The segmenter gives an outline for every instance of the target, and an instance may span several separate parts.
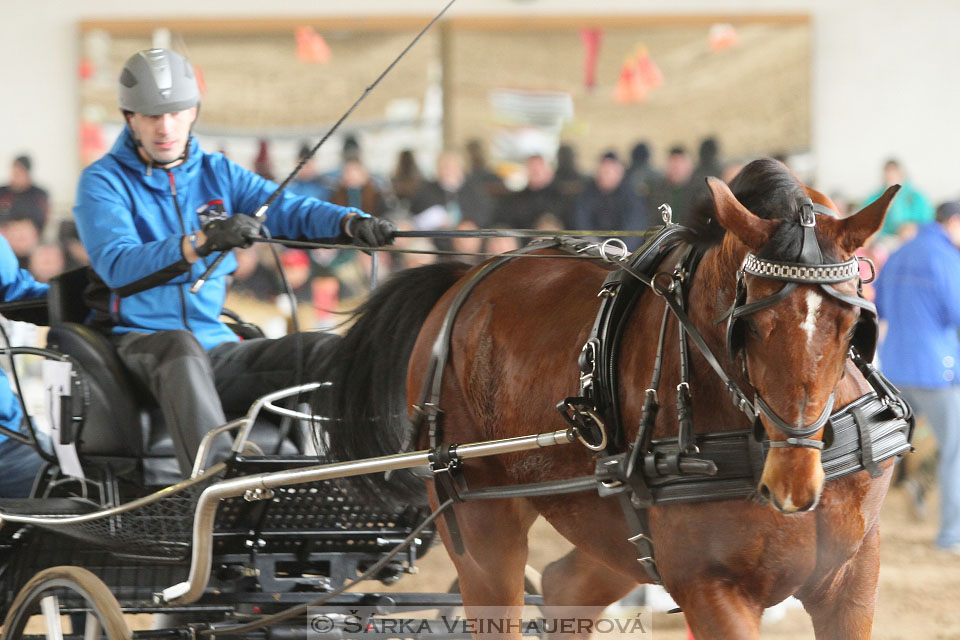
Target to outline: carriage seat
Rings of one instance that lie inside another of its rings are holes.
[[[81,296],[89,280],[86,268],[62,273],[51,279],[48,300],[51,327],[47,339],[48,348],[69,355],[74,359],[85,382],[82,419],[76,434],[77,448],[81,458],[110,465],[120,473],[142,461],[145,478],[151,484],[167,484],[179,480],[179,468],[175,459],[172,439],[164,426],[159,407],[147,389],[136,382],[121,362],[112,343],[104,334],[82,323],[89,311]],[[280,433],[276,424],[259,419],[251,434],[251,439],[267,453],[277,451]],[[283,454],[296,454],[299,450],[291,441],[283,440],[278,451]],[[253,325],[242,325],[249,336]]]

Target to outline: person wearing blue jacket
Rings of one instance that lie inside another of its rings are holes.
[[[229,274],[238,266],[229,253],[196,294],[189,289],[222,252],[248,246],[264,225],[273,237],[347,240],[368,247],[392,243],[395,230],[391,222],[370,217],[358,209],[337,206],[321,200],[284,193],[269,208],[265,221],[246,214],[256,212],[278,186],[216,154],[203,151],[191,133],[201,102],[191,63],[173,51],[152,48],[129,57],[119,77],[119,106],[128,123],[109,152],[82,172],[74,212],[78,232],[97,278],[86,294],[94,314],[90,322],[109,331],[125,365],[155,395],[173,439],[182,473],[188,476],[199,442],[207,431],[225,422],[224,411],[243,413],[255,397],[294,384],[293,365],[297,344],[303,344],[307,363],[337,338],[330,334],[310,333],[273,340],[241,341],[220,318]],[[225,435],[215,445],[222,457],[229,445]]]
[[[887,324],[887,332],[879,354],[885,373],[900,389],[917,414],[927,418],[938,440],[938,477],[941,499],[941,521],[936,546],[960,555],[960,337],[960,249],[960,202],[947,202],[938,207],[935,221],[922,226],[915,237],[890,256],[877,278],[876,303],[879,315]]]
[[[0,498],[24,498],[29,497],[35,478],[43,461],[37,451],[30,446],[0,432]],[[18,259],[6,239],[0,236],[0,301],[8,302],[46,298],[48,285],[37,282],[29,272],[19,267]],[[25,419],[19,398],[15,395],[4,371],[0,368],[0,425],[11,431],[20,432]]]

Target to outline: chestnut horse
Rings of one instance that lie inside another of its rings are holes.
[[[765,460],[758,498],[655,506],[649,510],[649,527],[664,585],[679,605],[697,639],[758,639],[762,611],[791,595],[798,596],[813,619],[817,638],[857,639],[870,637],[877,592],[880,507],[889,485],[893,460],[883,461],[879,478],[862,471],[825,483],[820,450],[806,446],[771,449]],[[687,288],[687,313],[729,376],[743,389],[753,388],[785,423],[801,427],[815,422],[832,400],[841,408],[870,390],[847,356],[860,309],[825,295],[813,284],[799,284],[784,300],[748,315],[740,355],[727,353],[723,317],[734,302],[738,272],[750,252],[767,259],[790,262],[797,257],[801,231],[797,216],[797,198],[807,197],[828,208],[834,205],[824,196],[804,186],[780,162],[760,159],[748,165],[729,185],[709,179],[711,195],[695,208],[689,240],[705,252]],[[455,321],[442,391],[443,441],[464,443],[564,429],[555,404],[576,389],[579,373],[576,357],[588,336],[598,308],[597,293],[610,268],[594,261],[516,258],[489,275],[468,296]],[[465,605],[515,607],[522,603],[528,529],[540,514],[575,547],[569,554],[547,566],[542,577],[546,604],[607,606],[650,578],[639,565],[620,504],[587,492],[570,495],[463,502],[454,507],[465,551],[454,553],[446,526],[439,529],[456,566]],[[439,264],[399,274],[368,300],[336,359],[349,386],[340,389],[335,410],[344,419],[331,427],[331,449],[343,457],[363,457],[426,445],[425,433],[410,434],[407,420],[420,396],[433,345],[453,298],[470,276],[463,265]],[[641,421],[643,394],[653,371],[664,301],[645,288],[633,311],[621,345],[619,402],[631,442]],[[470,487],[528,483],[590,475],[596,459],[584,446],[572,445],[469,461],[462,470]],[[696,349],[691,349],[690,385],[697,433],[749,429],[747,419],[731,405],[727,389]],[[824,258],[835,263],[846,261],[880,227],[896,187],[849,219],[819,217],[815,234]],[[675,389],[680,380],[678,350],[665,350],[655,438],[677,434]],[[422,499],[423,483],[397,474],[376,490],[400,500]],[[784,283],[747,274],[747,303],[775,294]],[[762,420],[772,442],[786,440],[765,414]],[[857,295],[856,278],[833,285],[841,293]],[[665,344],[679,344],[678,327],[670,322]],[[658,268],[671,272],[677,261],[678,248]],[[433,482],[427,482],[431,500],[437,506]]]

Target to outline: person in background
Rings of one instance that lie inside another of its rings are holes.
[[[29,272],[34,276],[36,280],[42,283],[49,283],[50,279],[64,271],[65,263],[65,256],[59,244],[53,243],[46,243],[38,245],[29,258]]]
[[[883,166],[883,185],[865,200],[870,203],[877,198],[891,185],[900,184],[901,188],[888,211],[883,226],[880,231],[880,236],[898,236],[902,240],[907,240],[915,234],[918,227],[933,221],[935,216],[935,212],[929,199],[908,180],[898,160],[890,159]]]
[[[576,204],[587,181],[586,177],[580,173],[577,163],[575,148],[569,144],[561,144],[558,149],[556,167],[554,174],[553,186],[560,195],[560,210],[557,214],[566,229],[575,229],[575,214]]]
[[[272,181],[276,179],[273,163],[269,150],[269,145],[268,141],[264,139],[260,139],[258,143],[258,151],[253,164],[253,169],[254,173],[267,180]]]
[[[628,184],[635,194],[642,200],[647,211],[654,211],[655,207],[650,201],[651,189],[662,180],[662,175],[650,162],[651,153],[649,146],[646,142],[638,142],[631,151],[631,163],[627,171],[627,180]]]
[[[0,233],[9,244],[17,258],[20,267],[26,269],[29,265],[29,258],[40,242],[40,234],[32,221],[25,219],[14,219],[0,224]]]
[[[418,166],[412,149],[403,149],[398,155],[396,167],[391,178],[391,183],[393,194],[397,201],[394,210],[409,214],[411,210],[411,202],[424,180],[423,175]]]
[[[89,258],[77,232],[76,223],[72,220],[62,220],[58,228],[58,242],[63,252],[65,261],[64,270],[68,271],[83,267],[89,266]]]
[[[520,191],[509,194],[503,200],[497,220],[499,224],[518,229],[533,229],[538,225],[541,218],[546,215],[559,216],[561,205],[561,196],[554,182],[554,170],[542,155],[531,155],[526,160],[527,185]]]
[[[235,250],[234,254],[237,262],[237,269],[233,272],[230,287],[230,292],[235,293],[264,302],[273,302],[280,291],[280,280],[278,275],[261,262],[258,252],[256,247]]]
[[[33,163],[28,155],[20,155],[13,160],[11,171],[10,184],[0,187],[0,226],[12,221],[21,220],[29,220],[36,228],[38,236],[42,234],[49,218],[49,198],[47,192],[33,183],[31,171]]]
[[[309,257],[305,251],[298,249],[286,249],[281,257],[281,263],[293,294],[298,303],[312,303],[313,292],[311,286],[312,269]]]
[[[417,216],[418,226],[425,228],[453,228],[463,219],[473,220],[480,228],[488,228],[492,220],[493,204],[486,192],[476,184],[466,181],[462,159],[456,152],[448,150],[441,153],[437,160],[436,180],[424,182],[417,191],[411,201],[411,213]]]
[[[0,498],[29,498],[35,478],[44,461],[35,449],[0,432]],[[19,267],[17,258],[6,241],[0,237],[0,301],[7,302],[46,298],[48,285],[36,282],[30,273]],[[4,371],[0,367],[0,426],[15,432],[22,432],[26,419],[20,401],[13,391]]]
[[[658,210],[661,204],[668,204],[672,210],[672,219],[674,223],[683,224],[689,219],[692,203],[691,184],[690,180],[693,169],[692,163],[685,149],[681,146],[674,146],[669,152],[665,168],[663,179],[652,188],[649,200],[654,212]]]
[[[478,139],[470,139],[465,146],[469,165],[469,170],[466,176],[466,180],[483,190],[490,199],[494,207],[498,206],[500,202],[509,192],[500,176],[488,167],[483,143]]]
[[[720,159],[719,145],[716,139],[712,137],[706,137],[701,142],[698,154],[698,163],[690,177],[690,206],[699,198],[708,196],[709,190],[706,184],[706,177],[721,177],[723,173],[723,165]]]
[[[346,163],[354,160],[362,162],[362,149],[358,139],[353,133],[346,133],[343,138],[341,148],[340,161],[339,165],[323,173],[321,177],[325,184],[329,185],[331,190],[341,181],[342,175],[342,170]]]
[[[641,201],[626,183],[624,166],[613,151],[608,151],[601,156],[593,180],[586,185],[577,203],[575,219],[577,229],[586,230],[641,230],[647,227],[646,212]],[[628,246],[637,244],[636,239],[627,242]]]
[[[886,321],[887,331],[879,353],[885,374],[898,387],[917,415],[928,419],[938,441],[938,478],[940,489],[940,527],[935,543],[937,547],[955,555],[960,555],[960,338],[960,250],[960,202],[947,202],[938,207],[934,222],[921,226],[915,236],[890,256],[876,280],[876,304],[880,318]]]
[[[310,157],[303,166],[297,175],[288,185],[287,190],[296,195],[307,196],[325,200],[329,199],[333,185],[317,173],[316,158]],[[311,149],[310,145],[305,142],[300,145],[298,156],[298,162],[309,156]]]
[[[386,202],[384,196],[374,184],[368,171],[359,158],[352,158],[345,161],[342,170],[340,182],[335,188],[330,196],[329,201],[338,205],[357,208],[376,216],[380,216],[386,213]]]
[[[362,211],[284,192],[274,203],[264,221],[240,212],[256,212],[278,186],[214,153],[205,152],[191,133],[199,111],[200,96],[193,68],[184,57],[167,49],[151,49],[134,54],[125,62],[119,79],[118,103],[126,124],[109,153],[82,171],[73,216],[95,273],[87,297],[94,312],[89,322],[109,334],[125,367],[155,396],[172,437],[181,472],[188,478],[201,439],[209,430],[226,422],[225,413],[244,414],[253,398],[295,384],[292,362],[301,357],[308,363],[320,358],[338,338],[331,334],[313,332],[277,339],[240,340],[221,319],[228,275],[238,267],[232,249],[249,246],[264,225],[274,237],[335,240],[368,247],[392,243],[395,229],[391,222],[371,217]],[[213,442],[212,462],[227,456],[231,445],[224,433]],[[189,290],[222,253],[226,254],[196,294]]]

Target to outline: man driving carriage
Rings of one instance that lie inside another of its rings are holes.
[[[196,294],[189,289],[220,253],[247,246],[266,227],[274,237],[341,240],[361,246],[379,246],[393,242],[393,223],[371,217],[358,209],[338,206],[315,198],[282,194],[270,208],[265,220],[238,212],[257,210],[278,186],[227,160],[222,154],[204,152],[191,134],[201,105],[198,85],[190,62],[172,50],[152,49],[133,54],[124,65],[119,82],[119,105],[127,124],[109,152],[82,172],[74,212],[80,238],[88,253],[96,276],[85,297],[93,311],[91,322],[108,331],[124,365],[157,399],[174,444],[182,474],[188,476],[203,434],[226,421],[224,412],[241,415],[254,397],[295,384],[292,363],[301,344],[305,362],[315,359],[337,339],[332,334],[311,333],[274,340],[260,339],[241,341],[220,318],[229,275],[236,267],[235,257],[229,253]],[[212,460],[225,457],[230,446],[226,435],[214,443]]]

